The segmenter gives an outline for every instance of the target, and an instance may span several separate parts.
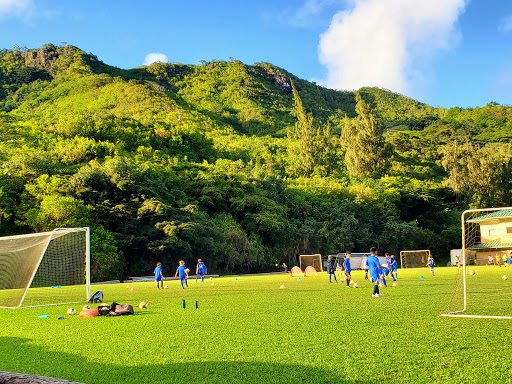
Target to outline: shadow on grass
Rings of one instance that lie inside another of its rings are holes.
[[[93,338],[88,342],[98,343],[98,354],[86,360],[81,356],[60,352],[53,352],[39,346],[31,344],[29,339],[10,337],[0,337],[0,369],[7,371],[52,377],[85,383],[103,384],[122,383],[162,383],[281,383],[368,383],[368,381],[350,380],[326,370],[302,365],[259,362],[210,361],[198,362],[187,362],[160,364],[152,364],[149,360],[146,365],[122,366],[108,363],[109,355],[117,353],[109,348],[108,341],[102,342]]]

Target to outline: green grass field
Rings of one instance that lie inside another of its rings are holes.
[[[136,305],[142,300],[153,302],[147,310],[137,310],[134,316],[83,319],[65,315],[69,305],[37,308],[0,309],[0,370],[42,375],[89,383],[365,383],[433,382],[454,383],[470,382],[501,383],[512,382],[512,364],[510,357],[512,320],[444,318],[438,315],[448,309],[454,292],[455,268],[437,268],[435,278],[424,268],[399,273],[398,288],[381,288],[382,298],[371,298],[371,284],[363,279],[361,270],[352,273],[359,289],[347,289],[343,283],[328,284],[326,274],[298,279],[283,275],[224,277],[196,284],[190,279],[188,289],[182,291],[177,280],[168,282],[170,289],[157,291],[154,283],[132,283],[135,292],[125,288],[127,284],[93,286],[92,290],[103,289],[106,301]],[[512,315],[512,267],[475,267],[476,273],[469,281],[470,314]],[[511,279],[503,281],[502,274],[511,274]],[[186,300],[187,308],[181,309],[182,298]],[[42,293],[51,294],[50,288],[44,288]],[[46,319],[37,318],[42,314],[51,315]],[[199,302],[199,309],[194,309],[194,300]],[[56,319],[62,315],[67,317],[63,320]]]

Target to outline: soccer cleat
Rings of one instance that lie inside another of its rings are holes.
[[[385,295],[379,293],[378,295],[377,293],[377,297],[381,297]]]
[[[377,294],[372,294],[372,297],[381,297]]]

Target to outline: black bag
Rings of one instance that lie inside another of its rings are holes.
[[[103,295],[102,291],[97,291],[90,297],[89,302],[90,303],[99,303],[103,301]]]

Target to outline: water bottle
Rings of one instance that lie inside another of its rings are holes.
[[[195,309],[198,309],[198,301],[195,301]]]
[[[184,298],[182,301],[182,308],[185,309],[186,308],[186,304]]]

